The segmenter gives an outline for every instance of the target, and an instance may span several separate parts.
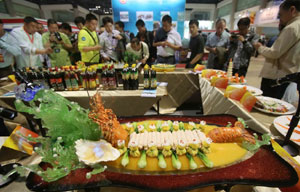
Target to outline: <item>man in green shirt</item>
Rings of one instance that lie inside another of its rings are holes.
[[[50,62],[52,67],[56,67],[55,66],[59,67],[67,65],[71,65],[68,50],[72,50],[72,45],[69,39],[65,34],[58,32],[58,24],[53,19],[49,19],[47,22],[48,28],[48,32],[44,33],[42,36],[43,45],[45,46],[49,46],[50,45],[53,50],[53,53],[49,54]]]
[[[92,14],[88,14],[87,13],[85,26],[80,30],[78,37],[78,48],[81,53],[81,57],[83,62],[88,63],[99,63],[99,49],[100,51],[101,47],[99,44],[99,38],[96,32],[96,31],[98,24],[98,19]]]

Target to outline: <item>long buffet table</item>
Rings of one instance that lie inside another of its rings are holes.
[[[121,88],[116,90],[99,90],[105,107],[112,109],[117,116],[133,116],[144,115],[152,106],[160,101],[162,97],[168,95],[166,85],[162,86],[158,86],[157,91],[156,89],[156,94],[150,97],[142,96],[143,90],[141,86],[139,90],[121,90]],[[92,97],[98,91],[95,90],[91,91],[75,91],[67,91],[57,92],[57,93],[71,101],[77,102],[81,106],[86,109],[90,108],[89,103],[89,96]],[[14,108],[14,104],[15,96],[9,96],[1,95],[0,99],[8,105]]]
[[[198,76],[191,73],[187,70],[177,69],[173,72],[157,72],[157,82],[166,82],[168,86],[159,86],[156,94],[156,98],[152,98],[140,97],[143,91],[141,86],[140,90],[134,91],[124,91],[120,86],[118,90],[112,91],[100,91],[103,98],[104,103],[105,107],[110,108],[119,116],[127,116],[144,115],[146,111],[159,101],[159,110],[160,114],[174,113],[179,106],[180,106],[195,94],[199,93],[199,83]],[[61,92],[56,92],[72,101],[78,102],[81,106],[85,108],[89,108],[89,104],[88,95],[85,91],[65,91]],[[14,97],[12,96],[2,96],[7,92],[12,91],[15,84],[12,83],[0,88],[0,99],[6,103],[10,106],[14,107],[13,103]],[[97,92],[95,91],[89,91],[89,95],[92,96]],[[142,83],[143,82],[143,78],[144,77],[140,76],[139,82]],[[158,105],[155,105],[156,110]]]
[[[274,136],[284,138],[280,134],[274,127],[272,123],[276,116],[262,113],[253,109],[253,111],[249,112],[244,109],[239,102],[229,99],[224,97],[224,90],[212,87],[209,81],[197,75],[192,74],[186,71],[180,72],[158,73],[158,81],[164,81],[169,83],[167,87],[159,87],[157,91],[157,98],[144,98],[145,100],[138,101],[142,90],[134,91],[123,91],[119,90],[113,91],[105,91],[101,92],[105,106],[113,109],[115,104],[117,106],[114,110],[118,115],[121,114],[125,116],[132,116],[131,114],[139,115],[144,114],[144,110],[139,109],[133,106],[134,102],[139,106],[143,105],[149,107],[150,107],[161,98],[160,105],[161,109],[161,113],[168,112],[172,112],[195,92],[200,90],[203,104],[204,115],[217,114],[230,114],[244,118],[247,124],[253,129],[262,133],[270,133]],[[88,106],[88,103],[86,99],[88,96],[86,92],[78,91],[80,92],[57,92],[61,95],[73,101],[77,101],[84,107]],[[11,190],[18,192],[16,189],[20,191],[26,191],[24,184],[24,182],[14,182],[14,183],[2,189],[6,191]],[[278,192],[281,190],[274,188],[255,187],[255,191],[260,192]],[[233,191],[252,191],[252,187],[244,187],[238,186],[233,188]],[[12,102],[14,98],[12,97],[6,97],[0,96],[0,99],[8,103]],[[30,157],[29,160],[22,161],[22,163],[26,164],[34,160],[35,162],[37,157]],[[122,191],[134,191],[132,190],[120,189],[112,188],[111,191],[117,190]],[[126,112],[119,109],[121,105],[126,106]],[[213,191],[212,187],[200,190],[209,191]],[[94,91],[89,91],[90,95],[94,95]],[[145,105],[146,100],[149,99],[149,104]],[[300,158],[296,157],[299,163]],[[188,83],[190,87],[185,87]],[[0,137],[0,142],[4,139]]]

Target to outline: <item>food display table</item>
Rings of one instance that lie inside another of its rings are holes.
[[[250,127],[257,131],[261,133],[270,133],[275,136],[281,136],[279,132],[274,128],[273,124],[274,118],[279,117],[271,114],[267,114],[254,109],[250,112],[245,109],[238,101],[224,97],[225,90],[221,89],[211,86],[211,83],[207,79],[199,77],[199,81],[201,92],[202,102],[203,100],[204,115],[217,114],[229,114],[237,116],[243,118]]]
[[[211,86],[211,84],[207,79],[203,78],[202,79],[199,74],[199,81],[201,92],[201,98],[202,96],[204,114],[206,115],[213,114],[229,114],[237,116],[243,118],[249,126],[250,127],[261,133],[268,133],[271,131],[261,122],[265,122],[264,121],[260,121],[258,120],[250,113],[238,102],[234,100],[224,97],[224,90]],[[268,116],[267,115],[260,113],[258,114],[262,116],[263,119],[264,117],[263,116]]]
[[[121,88],[116,90],[100,90],[100,91],[105,107],[112,109],[117,116],[131,116],[144,115],[152,106],[160,101],[162,97],[167,95],[167,86],[158,86],[156,93],[156,96],[152,97],[142,97],[143,90],[141,86],[139,90],[121,90]],[[56,92],[59,94],[72,101],[79,103],[79,105],[87,109],[89,108],[89,99],[87,91],[65,91],[61,92]],[[14,104],[15,96],[5,96],[1,95],[0,99],[10,106],[14,108]],[[89,95],[92,96],[98,91],[94,90],[93,91],[89,91]],[[7,90],[10,91],[12,90]]]
[[[157,78],[159,82],[168,82],[168,86],[159,86],[155,98],[145,97],[141,97],[143,90],[129,91],[120,90],[108,91],[100,91],[102,96],[105,108],[112,108],[115,113],[119,116],[134,116],[143,114],[160,100],[160,113],[172,113],[183,103],[196,92],[201,90],[201,95],[203,103],[204,115],[219,114],[230,114],[244,119],[249,126],[254,130],[261,133],[270,133],[274,136],[280,137],[280,134],[275,129],[272,124],[273,121],[277,116],[262,113],[253,109],[252,113],[244,109],[242,105],[238,102],[224,97],[224,90],[212,87],[209,81],[197,75],[189,73],[188,71],[176,71],[167,73],[159,72]],[[72,101],[78,102],[82,107],[89,108],[88,95],[86,91],[66,91],[57,93]],[[25,186],[25,181],[21,179],[21,182],[14,182],[10,185],[0,189],[0,192],[5,191],[29,191]],[[0,96],[1,100],[10,105],[13,106],[14,96]],[[25,164],[38,161],[38,157],[32,156],[23,161],[15,160],[21,164]],[[261,192],[279,192],[279,189],[262,188],[258,188],[254,191]],[[100,191],[136,191],[120,188],[104,188]],[[204,189],[194,190],[192,191],[214,191],[213,187],[209,187]],[[231,192],[240,191],[250,191],[238,186]],[[97,92],[95,91],[89,91],[89,95],[92,96]],[[1,142],[4,138],[0,138],[0,149],[1,147]],[[0,93],[5,93],[5,89],[4,91]]]
[[[275,128],[273,124],[274,119],[279,116],[277,116],[270,114],[263,113],[255,109],[250,112],[245,109],[240,103],[240,102],[224,97],[225,90],[221,89],[211,86],[211,83],[207,79],[203,78],[199,75],[199,81],[201,92],[201,98],[202,96],[204,115],[219,114],[229,114],[237,116],[243,118],[245,121],[252,129],[261,133],[267,133],[271,134],[274,138],[283,140],[284,138]],[[294,158],[300,163],[300,155]],[[274,191],[281,191],[278,189],[274,189]],[[300,149],[299,145],[298,147],[299,151]]]

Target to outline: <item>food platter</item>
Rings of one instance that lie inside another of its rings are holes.
[[[281,116],[274,119],[273,123],[275,128],[285,137],[288,131],[290,122],[292,118],[292,115],[283,115],[285,116]],[[298,145],[299,147],[300,145],[300,122],[297,127],[295,129],[291,137],[291,141],[292,141]]]
[[[88,180],[85,176],[89,169],[85,168],[74,170],[67,176],[59,180],[49,183],[43,181],[40,176],[31,172],[27,179],[27,187],[33,191],[57,191],[81,189],[91,187],[119,186],[126,187],[130,187],[150,191],[179,191],[193,189],[208,186],[222,184],[243,184],[274,187],[284,187],[291,186],[297,183],[298,179],[297,174],[291,165],[290,165],[274,152],[272,146],[263,146],[249,158],[231,165],[211,169],[178,171],[160,172],[150,172],[138,170],[130,170],[123,168],[119,168],[107,165],[109,167],[102,173],[94,175]],[[225,127],[230,121],[233,125],[237,118],[230,115],[212,115],[210,116],[193,117],[179,116],[150,116],[123,118],[119,118],[120,123],[135,122],[158,119],[163,120],[190,122],[198,123],[205,120],[209,124]],[[42,167],[46,168],[48,164],[43,164]]]
[[[175,65],[169,64],[155,64],[154,66],[153,64],[153,69],[158,72],[171,72],[175,70]]]
[[[258,102],[254,107],[254,108],[262,112],[271,114],[276,115],[288,115],[292,114],[296,112],[296,108],[293,105],[286,102],[285,101],[269,97],[262,96],[258,96],[257,99],[263,104],[261,105],[257,106]],[[281,109],[282,111],[282,112],[280,111]]]
[[[263,94],[262,90],[259,89],[255,87],[247,85],[231,85],[232,87],[241,88],[246,87],[247,91],[252,92],[250,93],[254,96],[259,96]]]

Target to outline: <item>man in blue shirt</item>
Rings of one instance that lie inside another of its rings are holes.
[[[12,74],[13,70],[12,71],[12,66],[14,63],[14,56],[17,56],[21,54],[21,51],[19,46],[15,46],[17,45],[16,41],[9,33],[5,32],[2,20],[0,20],[0,78],[5,77],[11,74]]]
[[[210,34],[207,39],[206,44],[206,50],[210,51],[208,59],[207,68],[220,69],[224,69],[224,64],[226,60],[225,55],[224,57],[227,47],[228,49],[229,43],[230,34],[225,31],[226,25],[226,21],[223,19],[218,19],[216,23],[216,32]],[[222,64],[220,60],[222,55],[224,62]]]

